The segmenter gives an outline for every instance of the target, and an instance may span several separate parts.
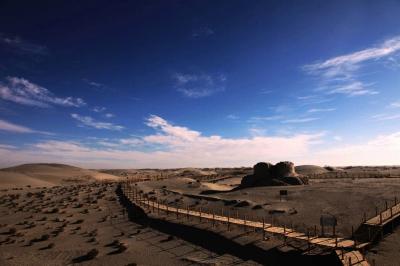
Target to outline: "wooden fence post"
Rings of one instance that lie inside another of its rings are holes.
[[[353,240],[354,238],[354,226],[352,226],[351,229],[351,236]]]
[[[262,228],[263,238],[263,242],[265,239],[265,219],[266,218],[262,217]]]
[[[227,226],[229,232],[230,230],[230,213],[228,209],[228,217]]]
[[[214,228],[215,224],[215,212],[213,208],[212,219],[212,225]]]
[[[199,220],[201,223],[202,219],[202,211],[200,206],[199,208]]]

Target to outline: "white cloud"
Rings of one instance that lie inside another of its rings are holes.
[[[105,107],[95,106],[92,110],[95,112],[99,113],[102,112],[103,112],[107,109]]]
[[[367,61],[380,59],[387,56],[399,51],[400,49],[400,36],[398,36],[387,40],[380,45],[379,46],[362,50],[349,54],[344,55],[332,58],[322,62],[309,65],[305,68],[311,71],[329,70],[333,71],[324,74],[341,75],[346,75],[346,70],[353,70],[354,68],[358,68],[358,64]]]
[[[371,85],[369,85],[359,81],[353,81],[346,84],[336,85],[338,86],[332,86],[330,89],[329,94],[345,94],[351,96],[372,95],[378,94],[379,92],[375,90],[367,88]]]
[[[331,98],[329,98],[319,95],[312,94],[314,95],[310,95],[298,96],[297,98],[300,104],[301,105],[305,106],[306,105],[314,105],[328,102],[334,100]]]
[[[35,144],[32,148],[16,153],[9,150],[0,150],[0,157],[7,156],[14,156],[14,164],[23,162],[36,161],[63,162],[90,167],[173,167],[196,166],[202,167],[219,166],[251,165],[258,161],[269,161],[276,162],[280,160],[299,160],[303,154],[307,153],[314,142],[320,138],[321,134],[302,134],[285,137],[257,136],[246,138],[226,138],[219,136],[204,136],[199,132],[185,127],[173,125],[161,117],[153,115],[147,119],[146,124],[155,130],[155,134],[149,135],[140,138],[124,139],[114,143],[132,144],[132,148],[128,150],[108,145],[107,149],[91,148],[82,143],[67,141],[45,141]],[[136,148],[135,144],[140,145],[157,146],[163,148],[146,152]],[[0,159],[0,164],[4,164],[8,161]]]
[[[100,88],[100,87],[104,87],[104,85],[100,83],[92,81],[87,79],[83,79],[83,81],[89,85]]]
[[[121,139],[119,140],[120,144],[131,146],[136,146],[141,145],[145,142],[142,139],[138,138],[124,138],[126,139]]]
[[[196,139],[200,136],[200,132],[189,129],[185,127],[175,126],[172,125],[161,117],[155,115],[151,115],[148,119],[146,125],[167,134],[159,135],[161,134],[146,136],[144,139],[149,142],[165,144],[181,143],[182,140],[188,141],[192,141]]]
[[[267,132],[267,130],[263,128],[253,127],[249,129],[249,131],[251,135],[251,136],[256,137],[265,136]]]
[[[250,118],[248,122],[267,121],[274,121],[283,119],[284,117],[280,115],[274,115],[272,116],[255,116]]]
[[[395,120],[400,119],[400,114],[378,114],[371,117],[373,118],[373,119],[378,121]]]
[[[313,108],[311,109],[310,109],[306,112],[310,113],[323,112],[329,112],[337,110],[334,108]]]
[[[357,74],[366,62],[375,62],[384,59],[388,60],[400,51],[400,36],[395,37],[387,40],[379,45],[352,53],[331,58],[327,60],[303,66],[305,67],[302,68],[310,74],[319,76],[323,85],[322,88],[332,95],[338,93],[352,96],[369,95],[377,94],[378,91],[368,88],[370,85],[366,84],[360,80]]]
[[[332,148],[328,148],[324,145],[319,147],[324,133],[306,134],[299,134],[287,136],[256,136],[245,138],[226,138],[219,136],[204,136],[199,132],[180,126],[176,126],[158,116],[153,115],[148,118],[146,124],[155,130],[154,134],[138,138],[132,138],[132,142],[138,144],[159,145],[163,150],[141,151],[133,145],[130,149],[122,149],[117,146],[109,145],[105,148],[93,148],[77,141],[42,141],[24,149],[14,149],[0,146],[0,165],[4,166],[13,164],[42,161],[67,163],[85,167],[104,168],[140,168],[147,167],[152,168],[199,167],[209,167],[250,166],[260,161],[268,161],[274,163],[284,160],[290,160],[296,164],[343,165],[359,165],[398,164],[398,154],[400,154],[400,132],[378,136],[362,144],[348,144],[338,141]],[[122,139],[114,143],[123,143]]]
[[[175,88],[185,96],[191,98],[200,98],[204,97],[209,96],[217,92],[224,91],[225,89],[226,77],[223,75],[218,75],[214,76],[206,74],[189,74],[177,73],[172,76],[175,81]]]
[[[309,161],[321,165],[329,164],[332,165],[385,165],[399,165],[398,155],[400,154],[400,132],[396,132],[391,134],[378,136],[364,143],[355,145],[354,144],[337,146],[337,144],[332,148],[327,149],[315,152],[315,156],[310,156]]]
[[[17,36],[11,37],[0,33],[0,44],[3,44],[15,49],[16,51],[24,53],[40,55],[45,55],[48,53],[48,49],[45,46],[36,44],[25,40]]]
[[[263,88],[260,92],[260,94],[269,94],[273,92],[272,90],[264,89]]]
[[[104,113],[106,111],[107,109],[106,107],[96,106],[91,110],[94,112],[99,113],[103,113],[103,116],[107,118],[113,118],[115,115],[111,113],[108,112],[108,113]]]
[[[98,141],[97,144],[102,146],[109,147],[113,148],[120,147],[120,144],[119,143],[104,141]]]
[[[400,101],[395,101],[397,102],[392,102],[390,105],[391,108],[400,108]]]
[[[317,120],[320,118],[310,117],[306,117],[308,118],[304,118],[288,119],[281,122],[283,123],[305,123]]]
[[[4,144],[0,144],[0,149],[15,149],[18,148],[12,145]]]
[[[343,139],[341,136],[334,136],[333,138],[334,140],[339,142],[344,140]]]
[[[214,30],[208,27],[201,27],[192,31],[192,37],[196,39],[202,37],[206,37],[214,34],[215,33]]]
[[[124,128],[123,126],[115,125],[111,123],[107,122],[103,122],[94,120],[92,117],[88,116],[83,116],[76,114],[71,114],[71,117],[75,119],[81,123],[81,125],[91,127],[98,129],[116,130],[118,131],[123,129]]]
[[[82,106],[86,104],[81,98],[77,98],[69,97],[62,98],[54,96],[50,91],[27,80],[23,78],[13,77],[7,77],[7,83],[0,83],[0,98],[20,104],[24,105],[42,107],[48,107],[52,105],[69,106],[78,107]]]
[[[52,135],[52,133],[41,131],[34,130],[30,128],[12,123],[7,121],[3,120],[0,119],[0,131],[4,131],[16,133],[35,133],[48,135]]]
[[[232,120],[236,120],[239,119],[239,116],[233,114],[229,114],[228,116],[227,114],[227,118]]]

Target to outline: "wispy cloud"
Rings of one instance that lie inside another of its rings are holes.
[[[308,95],[298,96],[297,99],[300,105],[304,106],[309,105],[315,105],[324,103],[332,101],[333,99],[332,97],[328,97],[324,95],[312,94],[310,95]]]
[[[302,68],[308,73],[317,76],[321,79],[322,85],[320,89],[324,90],[332,94],[343,94],[352,96],[369,95],[378,94],[377,90],[370,88],[370,84],[366,84],[361,80],[357,74],[360,69],[368,62],[374,62],[385,59],[390,60],[391,56],[398,53],[400,50],[400,36],[396,36],[396,37],[389,39],[374,47],[365,49],[352,53],[331,58],[324,61],[306,65]]]
[[[97,82],[84,78],[85,79],[82,79],[84,82],[91,86],[99,88],[104,87],[104,84]]]
[[[310,117],[306,117],[308,118],[301,118],[291,119],[283,120],[282,123],[305,123],[317,120],[320,118]]]
[[[10,37],[0,33],[0,44],[5,45],[11,48],[16,50],[18,52],[31,54],[40,55],[46,55],[48,52],[48,50],[45,46],[33,43],[29,41],[23,39],[17,36]]]
[[[250,135],[254,137],[256,137],[265,136],[267,132],[268,131],[264,128],[255,127],[251,127],[249,130]]]
[[[75,114],[71,114],[71,117],[80,122],[80,125],[94,128],[99,129],[115,130],[118,131],[124,129],[124,127],[119,125],[116,125],[112,123],[106,122],[97,121],[91,117],[89,116],[83,116],[73,113]]]
[[[176,73],[172,76],[175,82],[175,88],[185,96],[191,98],[200,98],[204,97],[209,96],[217,92],[220,92],[225,90],[226,81],[226,77],[224,75],[192,74]]]
[[[0,144],[0,149],[16,149],[17,147],[12,145],[4,144]]]
[[[395,101],[397,102],[392,102],[390,105],[391,108],[400,108],[400,101]]]
[[[340,136],[334,136],[333,139],[338,142],[344,141],[342,140],[344,139]]]
[[[239,116],[238,116],[234,114],[230,114],[226,116],[228,117],[227,118],[231,120],[235,120],[239,119]]]
[[[270,94],[274,91],[266,89],[262,89],[260,92],[260,94]]]
[[[248,122],[267,121],[273,121],[280,120],[284,118],[284,116],[280,115],[273,115],[271,116],[254,116],[249,118]]]
[[[53,135],[52,133],[48,132],[35,130],[30,128],[12,123],[5,120],[1,120],[0,118],[0,131],[5,131],[15,133],[32,133],[48,135]]]
[[[107,109],[106,107],[96,106],[91,110],[97,113],[103,113],[103,116],[106,118],[111,118],[115,117],[115,115],[109,112],[105,113],[104,113]]]
[[[95,106],[92,110],[95,112],[99,113],[102,112],[103,112],[107,109],[105,107]]]
[[[400,119],[400,114],[378,114],[371,117],[374,118],[372,119],[379,121],[395,120]]]
[[[378,94],[379,92],[373,89],[371,89],[367,88],[373,85],[371,84],[366,84],[360,81],[353,81],[346,84],[336,85],[330,87],[329,94],[337,94],[335,93],[345,94],[351,96],[372,95]]]
[[[83,99],[79,98],[69,97],[61,98],[54,95],[47,89],[33,83],[24,78],[12,77],[7,77],[7,83],[0,83],[0,97],[4,100],[11,101],[19,104],[31,106],[44,107],[48,107],[52,105],[66,106],[79,107],[86,105]]]
[[[270,107],[269,108],[269,109],[276,113],[284,114],[285,113],[289,112],[293,110],[293,107],[290,105],[283,104],[281,105]]]
[[[313,108],[311,109],[310,109],[306,112],[310,113],[325,112],[329,112],[334,111],[337,109],[335,108]]]
[[[201,28],[194,29],[192,32],[192,38],[197,39],[203,37],[205,37],[216,34],[215,33],[214,30],[209,27],[199,27]]]

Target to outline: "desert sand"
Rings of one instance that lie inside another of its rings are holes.
[[[385,202],[391,203],[400,190],[399,167],[347,167],[327,168],[315,166],[296,166],[297,173],[312,175],[309,185],[295,186],[253,187],[235,190],[244,175],[251,173],[252,168],[172,169],[163,170],[149,169],[90,170],[66,165],[50,164],[30,164],[0,170],[0,265],[68,265],[72,264],[93,265],[253,265],[261,264],[280,265],[291,265],[287,258],[305,259],[309,265],[317,265],[322,262],[337,265],[326,253],[311,260],[301,253],[296,243],[284,244],[283,239],[271,237],[266,241],[260,241],[260,232],[245,232],[240,228],[232,228],[228,233],[223,225],[210,226],[194,221],[186,221],[184,217],[172,219],[159,216],[152,211],[143,216],[143,211],[128,212],[116,191],[119,182],[136,179],[141,180],[137,185],[138,189],[171,206],[188,206],[216,212],[225,211],[256,220],[263,218],[278,225],[287,225],[299,231],[304,231],[317,225],[319,231],[319,215],[326,213],[334,215],[338,221],[336,232],[339,236],[350,237],[352,225],[355,229],[362,221],[365,213],[369,217],[374,215],[376,207],[383,208]],[[395,265],[392,258],[398,254],[399,233],[396,229],[367,252],[366,258],[377,265]],[[288,196],[280,197],[278,192],[283,189],[288,190]],[[331,229],[326,229],[326,235],[332,234]]]

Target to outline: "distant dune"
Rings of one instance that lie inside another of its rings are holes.
[[[0,169],[0,187],[3,188],[23,186],[50,186],[63,184],[71,182],[78,182],[94,180],[115,180],[119,178],[116,176],[92,170],[85,169],[63,164],[24,164],[17,166],[8,168]]]
[[[300,165],[295,167],[295,171],[300,174],[304,175],[317,174],[321,174],[329,172],[328,170],[322,167],[314,165]]]

